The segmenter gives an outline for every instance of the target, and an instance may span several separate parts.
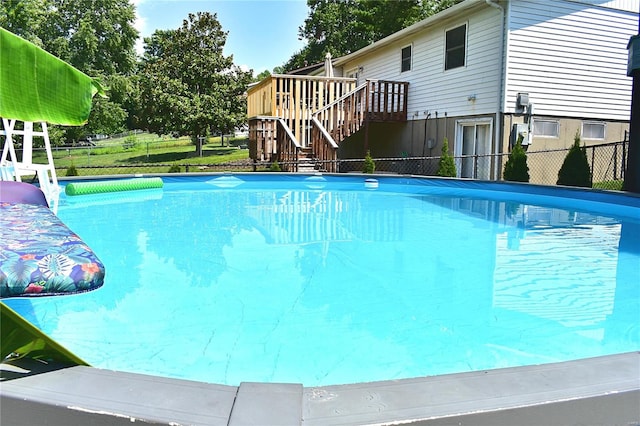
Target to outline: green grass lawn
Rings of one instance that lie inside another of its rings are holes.
[[[592,186],[592,187],[596,189],[617,190],[622,190],[623,182],[622,180],[613,180],[615,181],[610,181],[594,182]]]
[[[249,159],[248,149],[241,149],[236,146],[230,146],[225,139],[225,147],[221,146],[219,137],[209,139],[203,147],[202,157],[196,156],[195,147],[188,138],[159,137],[145,134],[131,137],[101,141],[92,147],[72,148],[61,147],[53,149],[54,162],[59,176],[65,176],[68,168],[73,165],[81,176],[86,175],[119,174],[152,173],[163,173],[168,172],[171,165],[178,165],[185,172],[188,165],[190,171],[207,171],[208,166],[236,162]],[[46,154],[41,151],[34,154],[34,162],[46,163]],[[233,145],[246,144],[246,141],[229,141]]]

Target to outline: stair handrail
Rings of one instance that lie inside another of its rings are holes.
[[[333,138],[319,120],[314,116],[312,116],[311,120],[314,125],[316,126],[323,136],[331,146],[333,148],[337,149],[338,145]]]
[[[279,123],[287,138],[280,138],[280,132],[277,132],[277,157],[280,163],[282,163],[282,169],[285,171],[289,171],[298,172],[298,155],[302,147],[301,145],[289,127],[283,119],[278,117],[274,117],[276,122]],[[291,149],[291,145],[293,145],[293,149]],[[292,170],[289,170],[291,166]]]
[[[364,83],[342,96],[338,98],[331,103],[316,111],[311,115],[316,116],[325,111],[333,107],[348,98],[352,96],[356,93],[368,87],[369,83],[377,81],[379,80],[373,80],[369,79]]]
[[[283,119],[279,117],[268,117],[271,118],[275,118],[281,125],[285,131],[289,138],[296,148],[301,149],[302,147],[293,133],[289,127]]]

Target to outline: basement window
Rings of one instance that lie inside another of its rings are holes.
[[[466,52],[466,33],[467,25],[465,24],[456,28],[446,31],[445,38],[445,70],[447,70],[465,66]]]
[[[411,71],[412,53],[412,46],[410,45],[403,48],[402,47],[401,56],[401,72]]]
[[[583,139],[601,140],[605,140],[605,131],[606,127],[604,122],[582,122],[582,130],[581,134]]]
[[[533,123],[533,136],[538,137],[559,138],[559,123],[557,120],[539,119],[535,119]]]

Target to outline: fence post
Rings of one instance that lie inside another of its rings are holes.
[[[591,186],[593,186],[593,179],[595,164],[594,165],[595,153],[595,147],[591,147],[592,149],[591,163],[591,167],[590,176]]]
[[[618,144],[616,143],[614,146],[614,161],[613,168],[614,166],[613,174],[614,180],[617,180],[617,157],[618,159],[617,152],[618,147],[617,149]]]
[[[626,168],[626,149],[627,139],[625,136],[625,139],[622,144],[622,150],[623,148],[622,156],[622,160],[621,179],[625,180],[623,179],[627,176],[625,174]]]

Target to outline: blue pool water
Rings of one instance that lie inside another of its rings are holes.
[[[234,385],[244,381],[302,383],[307,386],[373,381],[553,362],[640,350],[640,199],[529,186],[405,178],[378,178],[376,189],[362,177],[261,175],[219,175],[190,178],[165,178],[165,189],[62,198],[59,214],[62,220],[85,240],[107,267],[105,284],[100,290],[75,296],[8,300],[10,305],[59,342],[96,367]]]

